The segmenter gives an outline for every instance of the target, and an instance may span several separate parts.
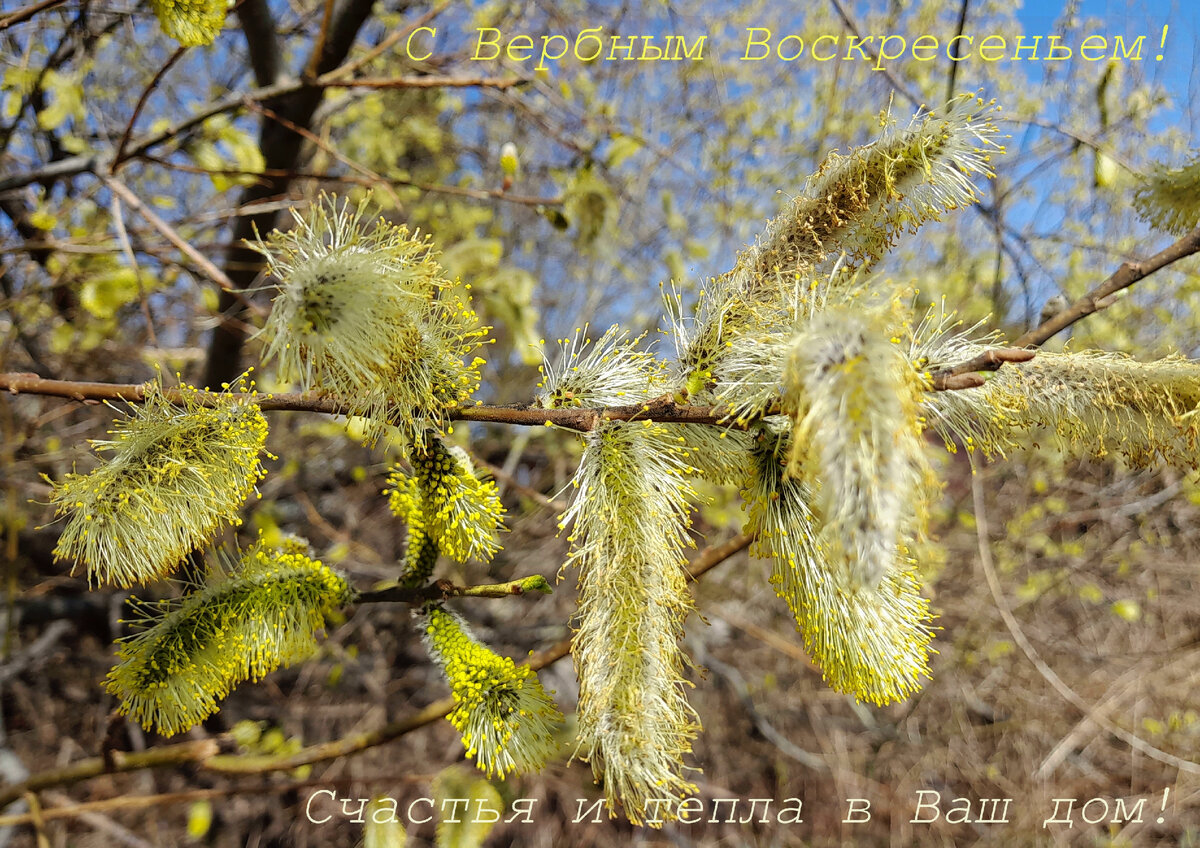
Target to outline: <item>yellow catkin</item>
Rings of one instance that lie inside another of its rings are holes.
[[[107,690],[120,699],[119,711],[148,728],[169,736],[186,729],[217,711],[219,704],[242,680],[258,680],[276,668],[308,658],[316,649],[315,633],[324,627],[328,614],[353,600],[353,590],[339,574],[307,556],[306,545],[292,543],[276,548],[256,545],[231,566],[229,575],[218,576],[178,601],[138,604],[139,618],[133,623],[138,632],[120,641],[117,663],[107,677]]]
[[[55,549],[55,557],[74,559],[87,570],[89,583],[127,586],[159,580],[171,573],[192,550],[208,541],[220,526],[240,524],[239,509],[265,473],[260,461],[267,433],[267,423],[254,401],[226,397],[211,407],[200,404],[196,389],[184,385],[170,401],[155,383],[146,389],[145,402],[116,424],[109,440],[92,442],[96,450],[110,458],[88,475],[69,474],[55,484],[51,499],[68,519]]]
[[[696,791],[684,776],[685,760],[700,724],[687,701],[682,673],[686,660],[678,643],[692,605],[683,568],[691,469],[671,428],[646,422],[607,422],[589,434],[575,482],[575,497],[563,523],[572,525],[572,553],[568,563],[579,568],[579,606],[573,650],[580,682],[578,755],[591,763],[598,781],[602,777],[610,813],[620,803],[631,822],[661,825],[648,802],[668,798],[678,799]]]
[[[456,705],[447,718],[459,732],[468,755],[489,778],[494,775],[503,778],[512,772],[525,773],[540,770],[557,751],[556,735],[563,725],[563,717],[541,685],[534,671],[490,650],[475,637],[460,617],[437,604],[428,604],[419,616],[427,649],[447,677]]]

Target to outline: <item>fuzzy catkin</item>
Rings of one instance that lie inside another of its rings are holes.
[[[325,391],[345,404],[350,413],[367,419],[366,438],[370,443],[393,427],[404,449],[418,440],[428,428],[443,433],[448,427],[447,409],[466,403],[478,388],[483,359],[472,356],[488,334],[465,298],[437,292],[450,286],[429,242],[406,228],[380,220],[368,231],[365,221],[366,199],[356,207],[323,195],[305,217],[293,212],[296,226],[286,233],[276,232],[250,246],[266,257],[269,272],[279,281],[279,291],[262,334],[269,341],[264,360],[277,360],[280,379],[298,381],[301,388]]]
[[[897,560],[897,552],[905,538],[918,533],[923,513],[923,484],[930,475],[924,455],[919,403],[923,391],[919,375],[911,368],[891,336],[888,311],[841,306],[817,314],[795,335],[784,375],[783,408],[796,422],[788,471],[809,481],[815,489],[815,505],[823,523],[823,544],[831,564],[844,567],[851,585],[875,589]]]
[[[201,46],[211,44],[222,29],[228,7],[225,0],[152,0],[151,7],[165,33],[184,47]]]
[[[754,450],[750,478],[742,494],[750,510],[745,532],[756,536],[750,552],[773,560],[772,585],[791,610],[808,652],[830,687],[879,706],[903,699],[920,690],[929,673],[928,660],[933,633],[928,601],[921,596],[914,563],[901,551],[875,588],[853,580],[844,568],[830,567],[813,504],[813,494],[807,482],[784,474],[790,447],[788,433],[763,429]]]
[[[524,773],[541,769],[557,749],[555,738],[563,723],[563,717],[531,668],[496,654],[475,637],[461,617],[437,603],[426,604],[419,614],[424,643],[430,655],[447,676],[456,705],[447,718],[460,733],[468,755],[489,778],[494,775],[503,778],[513,771]]]
[[[1182,235],[1200,223],[1200,156],[1194,156],[1190,162],[1178,168],[1154,167],[1134,193],[1134,205],[1141,217],[1155,227],[1176,235]]]
[[[632,823],[662,824],[645,818],[648,802],[664,798],[678,799],[696,790],[684,777],[684,758],[700,725],[687,701],[682,673],[687,661],[678,644],[692,604],[683,570],[691,471],[679,439],[670,428],[648,422],[626,423],[608,422],[587,435],[584,453],[574,483],[577,492],[562,524],[572,523],[572,553],[567,564],[579,567],[579,606],[573,652],[580,682],[578,755],[591,763],[597,779],[602,777],[610,813],[619,802]]]
[[[119,710],[147,728],[169,736],[188,728],[217,711],[219,703],[243,680],[258,680],[274,669],[308,658],[316,649],[315,633],[324,627],[328,614],[351,601],[355,593],[342,577],[318,561],[311,560],[298,544],[272,548],[260,544],[249,550],[227,575],[217,577],[180,600],[138,605],[137,633],[120,641],[118,661],[107,677],[107,690],[121,699]]]
[[[1189,470],[1200,467],[1200,364],[1177,355],[1145,363],[1122,354],[1095,351],[1055,352],[1042,350],[1029,362],[1005,364],[980,387],[927,394],[921,401],[930,424],[953,452],[958,442],[987,456],[1001,456],[1018,445],[1014,438],[1019,431],[1048,427],[1064,449],[1081,450],[1098,458],[1118,453],[1133,465],[1144,466],[1159,461]],[[974,338],[974,328],[957,332],[952,315],[932,310],[914,334],[908,359],[926,372],[967,360],[1004,342],[994,336]]]
[[[159,580],[171,573],[192,550],[208,541],[221,526],[240,524],[239,509],[266,472],[260,461],[268,426],[256,403],[224,396],[212,407],[200,404],[198,390],[185,385],[169,400],[157,384],[148,385],[143,404],[117,423],[111,439],[92,442],[96,450],[110,458],[88,475],[68,474],[54,485],[51,500],[68,519],[54,551],[56,559],[73,558],[87,570],[89,583],[127,586]]]
[[[406,583],[427,579],[438,551],[459,562],[474,558],[486,562],[501,548],[496,534],[503,529],[504,508],[500,501],[496,484],[479,476],[466,452],[427,434],[412,451],[413,476],[409,476],[400,467],[394,467],[389,477],[389,506],[392,512],[409,525],[409,570],[405,579]]]
[[[757,242],[741,253],[734,268],[706,286],[692,322],[672,321],[679,354],[674,383],[684,394],[710,401],[720,394],[725,367],[740,336],[754,337],[797,319],[796,307],[814,280],[826,280],[826,288],[854,282],[854,272],[871,268],[903,233],[977,199],[976,176],[991,177],[990,154],[1003,151],[994,121],[995,105],[972,95],[960,95],[939,110],[920,111],[906,127],[896,127],[887,119],[882,137],[843,156],[833,152],[795,198],[767,226]]]

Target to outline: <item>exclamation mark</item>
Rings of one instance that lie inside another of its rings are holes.
[[[1167,803],[1169,791],[1169,787],[1164,789],[1163,800],[1161,806],[1161,811],[1165,813],[1165,810]],[[1157,818],[1157,823],[1161,824],[1165,822],[1165,818],[1161,816]]]
[[[1160,48],[1165,51],[1165,43],[1168,29],[1168,25],[1164,25],[1162,29],[1162,35],[1161,39]],[[1156,56],[1156,61],[1161,61],[1163,58],[1163,54],[1161,53]]]

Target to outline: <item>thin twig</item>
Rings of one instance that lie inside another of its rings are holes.
[[[1012,347],[990,349],[969,360],[933,373],[931,376],[935,390],[953,390],[976,387],[983,384],[984,379],[979,372],[994,371],[1000,368],[1005,362],[1025,362],[1035,358],[1036,352],[1028,349]]]
[[[226,274],[186,240],[181,237],[174,229],[140,201],[134,193],[118,180],[110,176],[101,175],[101,179],[112,192],[117,195],[208,276],[221,288],[239,300],[252,312],[263,318],[269,313],[267,309],[249,300],[243,292],[235,286]]]
[[[401,206],[402,202],[389,183],[383,176],[343,154],[311,130],[301,126],[271,109],[260,104],[250,103],[250,108],[304,138],[338,161],[372,181],[372,185],[381,185],[396,205]]]
[[[333,18],[335,0],[325,0],[321,26],[316,38],[309,61],[304,71],[305,78],[310,80],[316,77],[318,73],[328,34]]]
[[[1004,599],[1002,589],[994,568],[989,547],[988,527],[981,483],[978,475],[972,474],[971,481],[980,563],[998,612],[1014,640],[1041,676],[1068,702],[1107,732],[1119,738],[1131,747],[1151,758],[1183,771],[1200,775],[1200,764],[1165,752],[1110,721],[1066,684],[1042,658],[1027,637]]]
[[[1131,286],[1153,273],[1182,259],[1200,252],[1200,226],[1171,245],[1147,259],[1139,262],[1125,262],[1102,283],[1065,309],[1015,340],[1010,347],[990,350],[962,363],[939,370],[932,375],[934,390],[955,390],[981,386],[984,381],[979,372],[996,370],[1006,362],[1021,362],[1031,360],[1035,354],[1030,348],[1039,347],[1060,331],[1093,313],[1104,309],[1114,304],[1116,293]]]
[[[22,8],[5,17],[0,20],[0,33],[12,26],[30,19],[38,13],[62,4],[67,0],[44,0]]]
[[[878,54],[874,53],[864,42],[864,51],[874,63],[874,67],[881,71],[895,90],[907,99],[915,107],[922,106],[922,100],[907,87],[879,58]],[[859,41],[863,41],[859,30],[840,0],[831,0],[832,4],[847,28]]]
[[[129,142],[135,125],[149,97],[173,65],[184,55],[188,48],[181,45],[157,72],[143,91],[137,102],[116,149],[109,167],[109,173],[114,175],[125,159],[124,151]]]
[[[118,241],[134,274],[140,306],[147,329],[147,339],[153,348],[159,347],[140,268],[125,226],[123,210],[120,199],[114,192],[112,199],[112,205],[111,212]]]
[[[533,575],[504,583],[469,586],[456,586],[444,580],[440,580],[429,586],[414,588],[397,586],[361,593],[355,600],[355,604],[400,602],[414,604],[457,597],[501,598],[524,595],[529,593],[550,594],[552,590],[548,581],[542,575]]]
[[[327,81],[351,74],[388,50],[403,39],[407,38],[426,25],[450,6],[449,0],[445,0],[412,22],[407,26],[394,32],[382,40],[373,48],[367,51],[356,59],[347,61],[337,68],[322,76],[319,81]]]
[[[960,62],[958,56],[952,56],[950,70],[947,82],[946,99],[948,103],[954,98],[958,69]],[[956,43],[957,38],[962,36],[964,30],[968,12],[969,0],[961,0],[955,35],[948,44]]]
[[[0,809],[29,792],[35,792],[49,787],[69,785],[104,774],[131,772],[154,768],[173,767],[187,763],[203,762],[217,754],[220,749],[220,743],[214,738],[152,748],[138,752],[114,752],[112,763],[107,766],[103,757],[85,759],[67,766],[54,768],[32,775],[21,783],[0,788]]]
[[[1071,306],[1015,340],[1013,347],[1038,347],[1062,330],[1090,314],[1108,307],[1114,302],[1113,295],[1174,262],[1200,252],[1200,227],[1197,227],[1163,250],[1143,261],[1128,261],[1122,264],[1108,279],[1076,301]]]
[[[379,78],[363,77],[344,79],[320,80],[312,84],[316,87],[334,88],[403,89],[448,88],[475,87],[502,90],[527,84],[530,80],[520,77],[491,77],[487,76],[467,77],[439,75],[415,75],[401,77]]]

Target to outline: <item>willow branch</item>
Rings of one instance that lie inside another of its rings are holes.
[[[1125,262],[1105,281],[1076,301],[1069,307],[1020,337],[1012,344],[1017,347],[1038,347],[1062,330],[1090,314],[1106,308],[1112,304],[1116,293],[1138,282],[1153,273],[1182,259],[1200,252],[1200,226],[1163,250],[1145,260]]]
[[[1117,292],[1129,287],[1157,271],[1200,251],[1200,226],[1146,260],[1125,262],[1102,283],[1069,306],[1014,341],[1012,347],[991,349],[965,362],[939,370],[932,375],[934,390],[955,390],[975,387],[983,384],[984,380],[980,372],[995,371],[1006,362],[1024,362],[1033,358],[1036,352],[1030,349],[1039,347],[1059,332],[1087,316],[1111,306]]]
[[[587,433],[606,421],[653,421],[661,423],[708,425],[747,430],[753,423],[735,420],[726,406],[693,406],[676,403],[669,395],[640,404],[599,408],[545,409],[528,404],[458,407],[447,410],[449,420],[524,426],[554,426]],[[91,404],[119,401],[135,404],[145,402],[147,387],[158,385],[154,382],[129,384],[46,379],[32,373],[0,373],[0,391],[55,397]],[[265,411],[290,411],[334,415],[355,415],[355,410],[344,402],[314,393],[283,393],[275,394],[223,393],[209,391],[188,395],[190,402],[212,407],[232,399],[253,402]],[[1003,361],[1024,361],[1032,358],[1032,352],[1009,349],[996,349],[935,376],[935,390],[955,390],[977,385],[962,379],[968,370],[993,370]],[[176,389],[164,388],[161,393],[169,400],[182,403],[183,395]],[[770,407],[765,414],[778,414],[778,408]]]
[[[0,33],[12,26],[27,21],[39,13],[62,4],[67,0],[42,0],[42,2],[35,3],[17,10],[5,17],[0,19]]]
[[[0,810],[25,794],[52,787],[69,785],[101,775],[177,766],[182,764],[202,762],[218,754],[221,745],[215,738],[146,749],[140,752],[110,751],[111,761],[106,764],[104,757],[89,758],[70,765],[41,772],[31,776],[21,783],[0,788]]]
[[[440,580],[426,587],[413,588],[397,586],[361,593],[355,600],[356,604],[391,602],[416,603],[459,597],[502,598],[532,593],[549,594],[553,591],[548,581],[542,575],[533,575],[504,583],[467,586],[456,586],[445,580]]]
[[[1007,362],[1023,362],[1032,360],[1037,352],[1023,348],[1013,347],[990,349],[962,363],[936,371],[931,375],[935,388],[939,390],[955,390],[975,387],[984,384],[984,377],[978,372],[995,371]]]

